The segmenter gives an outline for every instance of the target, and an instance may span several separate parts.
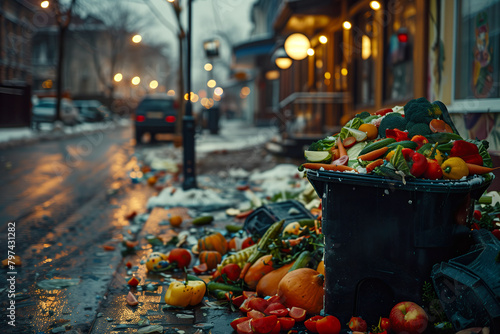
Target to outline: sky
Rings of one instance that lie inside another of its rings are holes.
[[[209,78],[209,74],[202,68],[207,61],[203,47],[203,41],[217,38],[220,42],[220,56],[214,62],[214,69],[212,74],[217,81],[222,84],[228,73],[228,66],[231,62],[231,47],[247,40],[253,27],[251,20],[251,9],[256,0],[192,0],[192,87],[194,91],[204,87]],[[151,22],[141,32],[145,42],[149,41],[154,43],[163,42],[170,44],[172,66],[177,66],[178,44],[178,39],[171,29],[177,25],[174,12],[166,0],[128,0],[129,6],[138,14],[143,15]],[[181,5],[185,8],[182,13],[183,28],[187,29],[187,0],[181,0]],[[157,14],[152,13],[151,9],[157,9]],[[150,5],[146,5],[145,1],[150,1]]]

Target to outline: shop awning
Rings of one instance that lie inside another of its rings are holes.
[[[233,50],[237,63],[239,59],[271,54],[275,46],[275,41],[273,37],[266,37],[264,38],[256,39],[234,46]]]

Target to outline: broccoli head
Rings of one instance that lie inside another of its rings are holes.
[[[409,121],[417,123],[424,123],[428,124],[431,120],[436,118],[441,115],[442,112],[438,105],[430,103],[426,98],[422,97],[421,98],[415,99],[408,102],[404,107],[405,118]]]
[[[386,128],[387,129],[398,129],[404,131],[406,128],[407,120],[403,117],[400,116],[402,115],[396,116],[388,116],[388,115],[384,117],[380,123],[379,128],[379,136],[381,137],[385,137]]]
[[[415,135],[421,135],[425,136],[431,134],[432,132],[430,129],[429,124],[423,123],[412,123],[407,126],[408,133],[408,137],[411,138]]]
[[[362,112],[357,114],[356,113],[355,117],[362,119],[372,116],[371,115],[369,112],[365,111]]]

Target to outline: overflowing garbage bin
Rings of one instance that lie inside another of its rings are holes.
[[[466,253],[473,243],[467,223],[474,211],[474,200],[479,199],[491,182],[479,176],[457,181],[410,179],[405,182],[372,175],[314,170],[307,170],[307,177],[322,200],[322,228],[325,238],[325,313],[335,315],[343,323],[347,323],[351,316],[361,315],[369,323],[378,323],[379,316],[388,316],[391,309],[397,302],[407,300],[421,303],[424,282],[431,282],[430,274],[434,264]]]

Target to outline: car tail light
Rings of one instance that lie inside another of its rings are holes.
[[[145,116],[143,115],[137,115],[136,117],[136,121],[139,122],[144,122],[145,120]]]
[[[167,115],[165,119],[167,123],[174,123],[176,121],[176,117],[172,115],[169,115],[168,117]]]

